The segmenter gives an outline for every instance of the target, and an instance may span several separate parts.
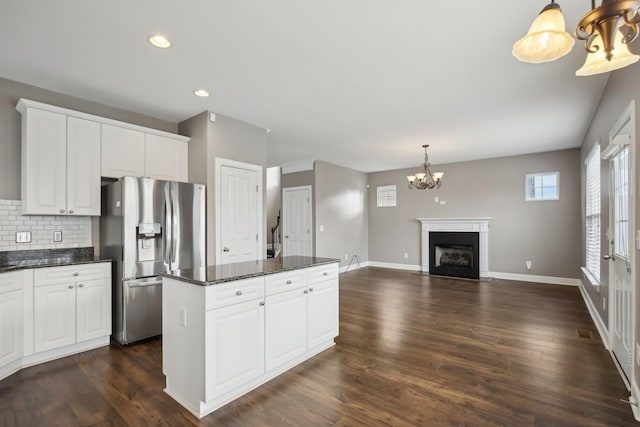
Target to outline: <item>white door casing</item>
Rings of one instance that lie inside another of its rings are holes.
[[[294,255],[307,256],[313,256],[312,221],[312,186],[300,186],[294,187],[284,188],[282,198],[282,232],[283,256],[290,256]]]
[[[634,220],[634,187],[633,182],[635,131],[634,119],[635,115],[635,106],[633,100],[610,132],[609,145],[603,152],[603,157],[609,159],[611,175],[610,180],[611,187],[609,199],[610,214],[609,235],[609,243],[610,253],[604,257],[609,260],[609,332],[612,351],[629,381],[633,378],[634,331],[635,301],[634,289],[635,285],[634,260],[635,249],[633,236],[635,227]]]
[[[263,259],[263,171],[261,166],[224,159],[216,157],[215,164],[215,222],[216,226],[215,241],[216,264],[222,264]]]

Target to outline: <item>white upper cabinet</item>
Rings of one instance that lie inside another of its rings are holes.
[[[124,176],[144,176],[145,172],[145,133],[135,130],[104,124],[102,127],[102,146],[101,175],[105,177],[118,178]]]
[[[29,107],[21,102],[18,107],[22,114],[22,198],[24,214],[47,215],[100,215],[100,123],[68,116],[60,113]]]
[[[72,215],[100,215],[101,197],[100,180],[100,168],[101,124],[96,122],[67,116],[67,187],[66,196],[68,213]]]
[[[144,170],[144,176],[159,179],[185,182],[188,180],[187,173],[188,154],[187,149],[187,143],[158,135],[146,134],[145,143]]]
[[[188,178],[188,149],[187,144],[188,138],[177,136],[171,137],[115,126],[103,124],[102,141],[102,160],[101,173],[103,177],[118,178],[125,176],[147,177],[156,179],[187,182]]]

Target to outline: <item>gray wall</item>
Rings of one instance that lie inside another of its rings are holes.
[[[281,183],[281,167],[272,167],[266,169],[266,205],[267,227],[267,243],[271,243],[272,239],[271,228],[276,226],[279,212],[280,213],[282,204],[281,199],[282,190]],[[281,229],[277,229],[276,234],[281,235]]]
[[[418,172],[418,165],[414,168],[369,174],[369,259],[373,261],[416,265],[420,265],[420,224],[415,218],[491,217],[489,236],[489,271],[496,272],[526,274],[525,260],[532,260],[533,267],[529,274],[568,278],[578,278],[581,257],[577,247],[581,237],[580,214],[580,149],[559,151],[433,166],[433,170],[445,172],[442,188],[433,190],[408,190],[406,176]],[[524,190],[525,174],[552,171],[560,172],[560,201],[525,202]],[[397,208],[376,208],[376,186],[397,184]],[[434,202],[435,196],[447,202],[445,206]],[[404,253],[408,253],[408,259],[404,259]]]
[[[189,179],[199,183],[206,179],[207,193],[207,261],[209,265],[215,265],[215,159],[220,158],[258,165],[263,167],[263,185],[262,200],[264,213],[266,210],[266,190],[265,186],[266,166],[266,153],[267,135],[265,129],[231,118],[216,113],[216,122],[209,121],[209,112],[204,112],[179,124],[179,133],[191,137],[189,149]],[[262,227],[264,239],[263,257],[266,257],[266,214],[264,214]]]
[[[175,133],[177,132],[177,124],[108,106],[17,82],[0,78],[0,199],[20,200],[21,196],[20,190],[21,122],[21,117],[15,107],[20,97],[78,111]]]
[[[609,132],[632,100],[636,100],[636,116],[635,167],[633,182],[638,183],[640,178],[640,149],[638,137],[638,131],[640,123],[640,85],[638,85],[638,73],[640,66],[633,65],[621,70],[614,71],[611,75],[589,129],[584,138],[581,155],[581,160],[586,157],[597,140],[601,139],[601,150],[609,144]],[[594,288],[589,281],[583,278],[583,285],[604,323],[608,325],[609,309],[609,262],[602,260],[601,265],[601,284],[600,289]],[[605,234],[609,221],[609,161],[601,161],[601,229],[602,233],[601,244],[601,251],[603,255],[609,253],[609,246]],[[640,326],[640,258],[637,248],[634,244],[636,260],[634,264],[635,274],[635,324]],[[635,229],[639,229],[640,221],[640,200],[636,186],[635,191]],[[640,370],[636,364],[635,375],[636,384],[640,383]],[[635,342],[640,342],[640,328],[636,327],[635,331],[636,335]],[[581,247],[582,263],[584,265],[584,236]],[[584,167],[583,170],[583,187],[582,192],[584,205]],[[583,225],[584,223],[584,207],[583,209]]]
[[[343,266],[348,264],[345,254],[351,259],[354,254],[359,256],[363,262],[369,259],[368,228],[367,191],[367,174],[321,161],[316,161],[314,166],[315,172],[315,199],[314,203],[316,215],[315,225],[316,235],[316,256],[340,259]],[[319,231],[320,224],[324,226],[324,231]]]

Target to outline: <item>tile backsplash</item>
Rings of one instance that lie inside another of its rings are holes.
[[[91,217],[71,216],[55,216],[21,215],[21,200],[6,200],[0,199],[0,251],[24,250],[33,249],[74,248],[92,246]],[[31,243],[16,243],[16,232],[31,232]],[[54,234],[57,230],[62,232],[62,242],[54,242]]]

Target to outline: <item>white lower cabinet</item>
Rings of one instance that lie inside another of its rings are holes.
[[[76,343],[76,297],[75,284],[64,284],[36,287],[34,291],[34,352],[41,352]]]
[[[338,332],[338,263],[323,266],[299,269],[283,273],[207,286],[202,286],[175,278],[163,277],[163,372],[167,378],[165,392],[200,418],[333,345]]]
[[[221,308],[207,311],[205,318],[206,326],[205,370],[206,374],[205,393],[205,402],[213,399],[261,376],[264,372],[264,303],[260,300],[253,300]]]
[[[307,310],[307,323],[308,347],[312,348],[325,342],[329,339],[332,339],[338,335],[339,326],[338,297],[338,279],[331,279],[326,281],[317,283],[309,286]]]
[[[29,269],[0,273],[0,380],[22,368],[109,344],[111,331],[111,262]]]
[[[110,335],[111,331],[111,282],[108,264],[91,264],[86,266],[76,266],[43,268],[36,271],[34,283],[34,349],[36,353]]]
[[[307,298],[306,289],[297,289],[266,297],[265,306],[265,354],[266,370],[270,371],[298,357],[307,351]]]
[[[3,368],[15,362],[21,358],[23,354],[23,343],[24,305],[23,300],[24,296],[23,287],[22,272],[15,272],[0,274],[0,378],[4,377],[3,372]]]

